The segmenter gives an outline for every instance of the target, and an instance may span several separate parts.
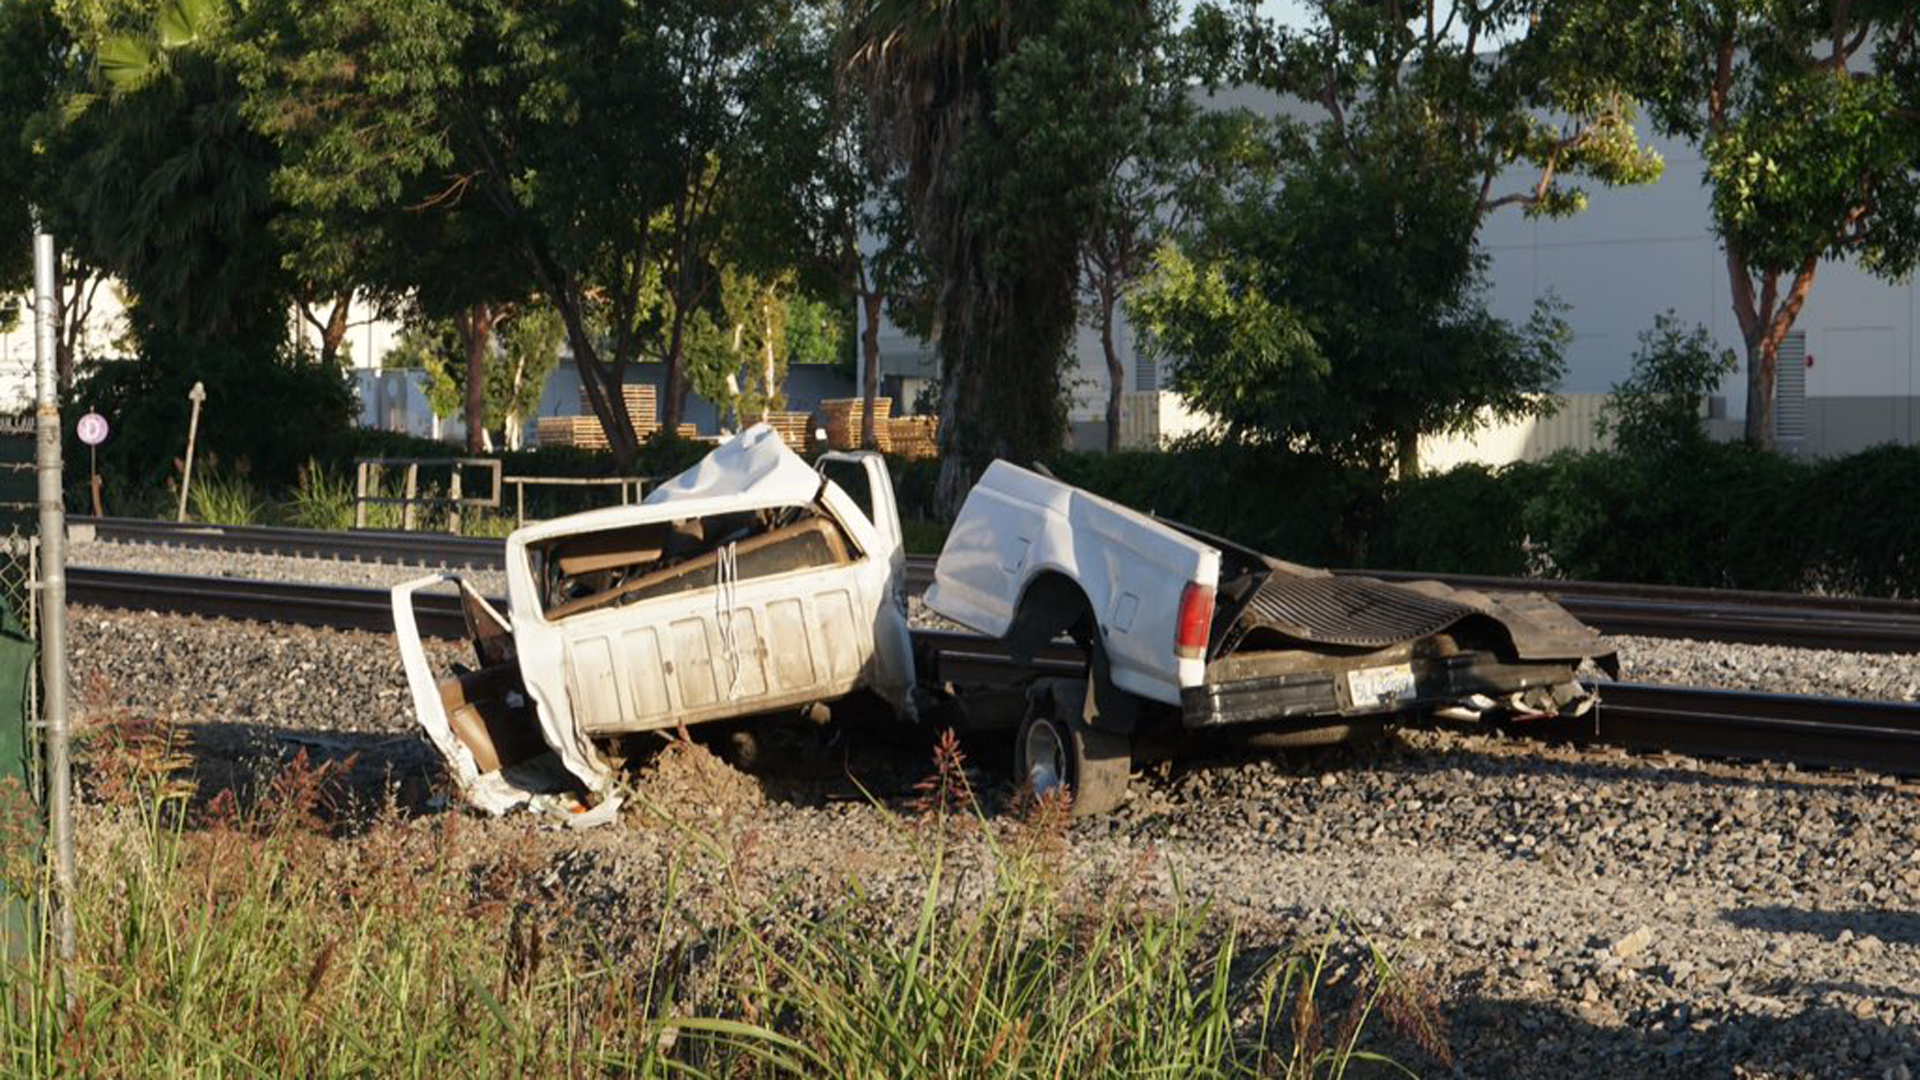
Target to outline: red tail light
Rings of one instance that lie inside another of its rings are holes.
[[[1184,659],[1204,659],[1209,638],[1215,600],[1215,591],[1213,587],[1190,581],[1183,590],[1177,623],[1175,650],[1177,656]]]

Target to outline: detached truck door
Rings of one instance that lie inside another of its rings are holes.
[[[895,493],[882,455],[869,451],[825,453],[816,461],[816,468],[827,482],[822,496],[869,556],[863,568],[869,579],[863,583],[873,609],[874,671],[868,685],[891,703],[902,719],[918,719],[913,696],[915,677],[906,595],[906,553]]]

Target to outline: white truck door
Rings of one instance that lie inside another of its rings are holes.
[[[876,573],[873,581],[880,599],[873,620],[874,673],[869,685],[888,700],[902,717],[912,719],[916,716],[912,692],[915,679],[906,592],[906,556],[896,497],[883,456],[870,451],[825,453],[816,461],[816,468],[829,483],[827,496],[829,503],[845,502],[834,507],[870,555],[869,571],[884,568],[884,577]]]

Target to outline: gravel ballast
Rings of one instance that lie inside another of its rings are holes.
[[[67,561],[74,566],[161,573],[190,574],[269,581],[300,581],[339,585],[385,587],[435,572],[454,573],[473,583],[485,596],[505,595],[504,575],[500,571],[441,566],[298,557],[92,540],[70,542]]]
[[[1540,746],[1491,736],[1412,730],[1377,744],[1297,755],[1148,764],[1120,812],[1072,826],[1069,858],[1085,863],[1148,866],[1152,889],[1208,903],[1217,914],[1274,939],[1320,935],[1337,922],[1432,981],[1451,1026],[1454,1070],[1409,1058],[1424,1076],[1910,1076],[1920,1065],[1920,810],[1915,787],[1879,777]],[[90,714],[118,707],[189,723],[203,776],[277,753],[360,754],[359,769],[427,778],[437,771],[417,736],[390,636],[76,609],[71,633],[76,697]],[[911,906],[923,881],[890,813],[832,786],[765,779],[761,798],[697,797],[643,767],[640,788],[727,836],[736,861],[730,874],[688,869],[687,904],[724,878],[765,892],[826,890],[853,879],[870,893]],[[548,829],[527,816],[477,823],[468,844],[533,836],[550,878],[615,910],[656,888],[681,841],[631,808],[612,826],[584,833]],[[1834,668],[1833,654],[1813,654],[1806,688],[1829,693],[1816,671]],[[1710,676],[1718,664],[1701,646],[1660,642],[1703,657],[1691,670]],[[1628,639],[1629,678],[1651,679],[1635,640]],[[1735,652],[1728,671],[1782,677]],[[700,792],[745,790],[739,781],[706,778]],[[1005,786],[1005,777],[983,768],[983,791]],[[463,657],[462,648],[435,646],[439,664]],[[897,811],[901,788],[875,785]]]

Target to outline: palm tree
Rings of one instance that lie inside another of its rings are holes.
[[[954,515],[976,475],[992,457],[1031,458],[1058,448],[1062,429],[1060,362],[1075,321],[1077,235],[1064,188],[1020,168],[1023,151],[1044,152],[1030,137],[1037,133],[1000,112],[1004,67],[1056,22],[1063,3],[1002,0],[852,0],[859,6],[847,52],[849,71],[865,83],[877,166],[902,178],[911,230],[936,284],[932,338],[940,357],[940,470],[935,507]]]

